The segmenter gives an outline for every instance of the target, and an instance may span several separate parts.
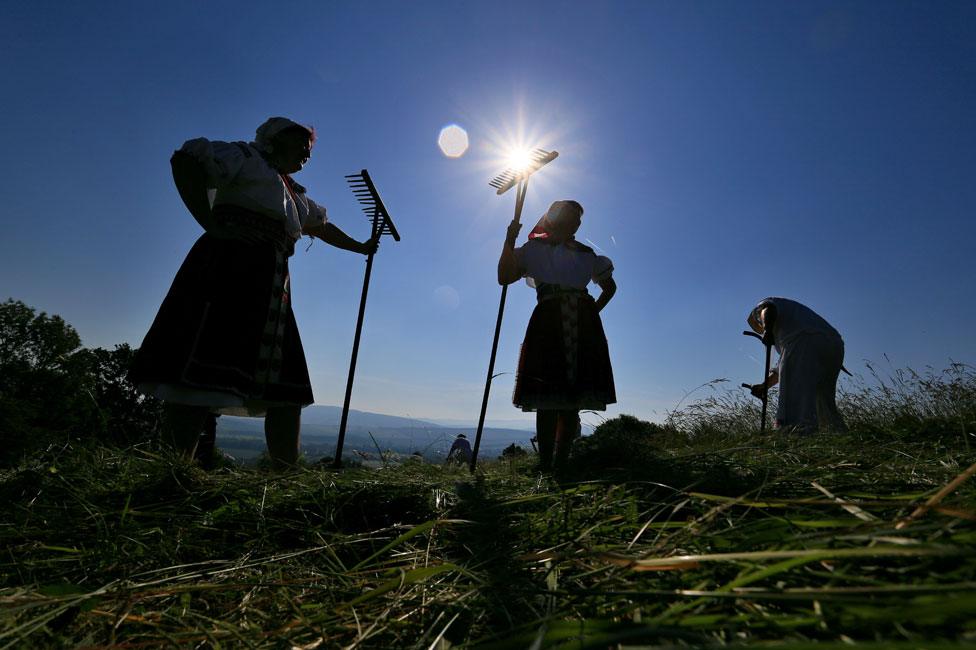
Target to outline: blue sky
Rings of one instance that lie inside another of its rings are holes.
[[[741,335],[749,308],[767,294],[796,298],[825,316],[846,338],[848,368],[864,371],[863,360],[920,368],[976,361],[973,249],[976,222],[976,4],[969,2],[589,2],[382,2],[340,3],[168,2],[71,3],[7,0],[0,28],[2,138],[0,298],[12,297],[63,317],[77,328],[87,346],[138,345],[186,252],[200,232],[172,186],[167,158],[187,138],[247,140],[265,117],[282,114],[316,126],[320,141],[299,179],[345,231],[365,239],[369,227],[342,178],[368,167],[404,239],[384,241],[374,267],[352,407],[362,410],[430,418],[477,419],[498,299],[494,268],[515,197],[497,197],[486,182],[505,167],[499,152],[511,140],[558,150],[561,156],[531,182],[523,220],[531,224],[553,199],[576,198],[587,209],[579,237],[593,242],[614,261],[619,292],[604,313],[620,402],[609,410],[658,420],[689,391],[710,380],[758,381],[762,347]],[[364,268],[362,258],[317,243],[291,260],[295,304],[318,403],[341,405]],[[510,404],[512,373],[534,293],[519,283],[510,289],[496,369],[489,419],[523,418]],[[447,159],[436,148],[438,131],[451,122],[466,128],[472,145],[463,158]]]

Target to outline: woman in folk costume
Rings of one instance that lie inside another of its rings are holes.
[[[529,322],[520,355],[513,400],[522,410],[537,412],[537,437],[542,469],[549,470],[554,460],[557,467],[564,465],[572,443],[579,431],[579,410],[603,410],[616,399],[608,347],[599,313],[616,292],[612,262],[574,239],[584,210],[577,201],[555,201],[531,232],[526,243],[516,249],[515,241],[521,226],[514,221],[510,224],[498,267],[499,284],[510,284],[525,276],[536,291],[538,301]],[[585,288],[591,281],[599,285],[601,293],[595,301]]]
[[[171,158],[174,182],[187,208],[204,230],[184,261],[134,361],[129,377],[141,390],[164,401],[163,435],[181,454],[192,456],[201,432],[214,413],[264,416],[268,451],[276,466],[292,465],[298,458],[301,408],[313,402],[307,364],[291,304],[288,259],[302,234],[319,238],[333,246],[365,255],[377,249],[377,239],[356,242],[328,220],[325,208],[306,197],[305,189],[290,177],[308,161],[315,136],[313,128],[275,116],[261,124],[252,143],[211,141],[201,138],[187,141]]]
[[[780,357],[776,368],[772,369],[764,381],[751,387],[752,394],[761,399],[771,386],[780,385],[776,420],[777,427],[783,431],[799,433],[822,431],[846,432],[847,427],[837,407],[835,397],[839,374],[843,369],[844,343],[840,334],[825,319],[808,307],[791,299],[779,297],[768,297],[759,302],[748,315],[747,321],[753,331],[761,335],[764,343],[775,347]]]

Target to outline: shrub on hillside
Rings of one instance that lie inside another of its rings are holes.
[[[90,394],[97,407],[99,423],[98,432],[101,440],[119,445],[129,445],[148,440],[152,437],[161,412],[161,403],[156,399],[140,393],[127,377],[135,352],[128,344],[119,344],[112,351],[101,348],[86,349],[82,351]]]
[[[591,470],[600,469],[638,470],[658,457],[657,449],[661,439],[674,432],[660,425],[642,420],[630,415],[620,415],[599,425],[590,436],[577,439],[572,451],[571,465],[578,469],[586,468]]]
[[[523,448],[515,443],[512,443],[501,452],[500,458],[505,459],[515,459],[527,456],[528,452]]]

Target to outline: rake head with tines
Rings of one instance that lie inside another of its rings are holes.
[[[359,174],[345,175],[346,179],[372,225],[372,238],[378,238],[385,234],[389,234],[398,242],[400,237],[366,169],[363,169]],[[375,250],[367,254],[363,287],[355,333],[349,371],[335,454],[334,467],[341,467],[343,448],[356,366],[365,312],[365,307]]]
[[[529,154],[530,162],[523,169],[508,168],[489,182],[489,185],[495,188],[498,195],[503,194],[513,187],[520,181],[526,178],[536,171],[556,158],[559,154],[555,151],[548,152],[541,149],[535,149]]]
[[[372,222],[372,234],[381,236],[385,234],[391,235],[395,241],[400,241],[400,237],[366,169],[363,169],[359,174],[347,175],[345,177],[368,219]]]

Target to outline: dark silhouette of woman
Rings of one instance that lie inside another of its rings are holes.
[[[583,209],[577,201],[555,201],[529,235],[526,243],[516,249],[515,241],[521,226],[514,221],[510,224],[498,265],[498,282],[505,285],[524,277],[536,291],[538,302],[529,321],[519,359],[513,402],[524,411],[536,411],[540,464],[543,472],[564,467],[573,441],[579,433],[579,410],[603,410],[616,399],[608,347],[599,313],[616,293],[612,261],[575,240],[574,235],[580,226]],[[585,289],[590,281],[599,285],[601,293],[595,301]]]
[[[202,431],[216,414],[265,416],[266,441],[273,463],[279,467],[294,464],[298,458],[301,408],[313,402],[307,364],[292,307],[288,263],[296,241],[303,235],[314,236],[336,247],[363,254],[377,250],[377,239],[356,242],[328,220],[326,209],[307,197],[305,189],[290,177],[308,161],[315,136],[313,128],[276,116],[259,126],[254,142],[220,142],[200,138],[187,141],[171,158],[174,182],[187,208],[205,230],[186,257],[134,361],[129,377],[141,390],[164,401],[163,436],[181,454],[192,457]]]

